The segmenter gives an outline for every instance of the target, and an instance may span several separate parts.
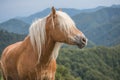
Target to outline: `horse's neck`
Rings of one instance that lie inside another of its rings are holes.
[[[52,52],[55,46],[55,42],[53,41],[49,38],[47,38],[46,42],[45,40],[45,44],[46,45],[42,46],[42,48],[41,52],[42,50],[41,55],[39,62],[40,64],[44,64],[44,65],[48,63],[51,59],[52,55]],[[35,50],[33,51],[36,56],[36,53],[39,57],[37,50],[37,47],[35,46],[34,48],[31,43],[30,38],[31,37],[27,36],[24,41],[26,44],[30,49]]]
[[[42,53],[40,59],[40,64],[44,64],[45,65],[49,63],[51,63],[49,62],[53,59],[52,56],[53,55],[52,52],[55,46],[55,42],[49,38],[47,38],[47,41],[46,39],[45,44],[42,48]]]

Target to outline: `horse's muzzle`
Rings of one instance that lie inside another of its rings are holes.
[[[82,36],[83,37],[79,36],[77,36],[75,37],[76,45],[81,49],[87,45],[87,41],[88,41],[86,37]]]

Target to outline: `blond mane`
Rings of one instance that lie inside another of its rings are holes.
[[[60,29],[64,32],[68,33],[72,31],[71,27],[72,29],[72,27],[76,28],[75,25],[74,21],[71,19],[67,13],[61,11],[57,11],[56,13],[58,17],[58,21],[60,22],[60,27],[61,25]]]
[[[36,45],[37,48],[39,57],[38,59],[40,59],[42,53],[41,52],[42,45],[45,44],[45,39],[46,33],[45,29],[46,19],[47,17],[44,18],[36,20],[38,21],[32,22],[34,23],[30,26],[29,33],[30,39],[33,47],[34,49]],[[56,13],[58,17],[57,18],[60,23],[60,27],[61,25],[60,30],[61,30],[66,33],[70,33],[72,29],[71,28],[71,27],[75,27],[75,23],[74,22],[66,13],[60,11],[56,11]],[[59,50],[62,44],[63,43],[57,42],[56,43],[52,52],[51,58],[52,58],[56,59],[58,55]],[[54,21],[53,23],[53,28],[54,26]]]

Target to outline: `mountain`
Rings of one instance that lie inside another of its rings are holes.
[[[120,8],[120,5],[113,5],[110,7],[115,8]]]
[[[30,24],[34,21],[39,18],[42,18],[48,15],[49,13],[50,15],[51,9],[49,8],[45,9],[44,10],[31,15],[27,17],[17,18],[24,21],[25,22]],[[71,9],[63,8],[62,10],[66,12],[71,16],[72,16],[79,13],[81,11],[76,9]],[[58,10],[58,9],[57,8],[57,10]]]
[[[30,25],[20,20],[16,19],[11,19],[7,21],[0,24],[0,28],[8,31],[8,32],[12,32],[20,34],[28,34],[28,30]]]
[[[79,29],[85,33],[85,34],[88,38],[90,40],[96,44],[99,45],[104,45],[109,46],[115,44],[113,45],[120,43],[120,35],[119,37],[120,31],[120,8],[113,8],[109,7],[111,8],[104,8],[99,10],[95,12],[87,13],[81,13],[76,15],[72,17],[76,24]]]
[[[30,24],[36,20],[36,19],[44,17],[49,14],[50,10],[49,8],[46,9],[40,12],[38,12],[27,17],[26,17],[17,18],[25,22]]]
[[[52,8],[46,8],[48,9],[44,9],[44,10],[31,15],[27,17],[25,17],[17,18],[25,22],[30,24],[34,21],[39,18],[42,18],[48,15],[49,13],[50,15],[51,9]],[[77,14],[84,12],[94,12],[103,8],[105,7],[102,6],[97,7],[92,9],[85,9],[81,10],[72,8],[62,8],[62,11],[66,12],[67,14],[71,16],[71,17],[76,15]],[[58,8],[57,10],[59,10]]]

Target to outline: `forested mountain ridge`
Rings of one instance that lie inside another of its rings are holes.
[[[60,51],[59,57],[58,57],[57,61],[58,65],[56,77],[56,80],[120,80],[120,57],[119,59],[120,55],[120,45],[112,47],[101,47],[103,46],[99,47],[89,48],[81,49],[81,50],[77,48],[76,49],[62,48]]]
[[[0,28],[9,32],[11,32],[21,34],[28,34],[28,32],[30,24],[28,24],[20,20],[16,19],[11,19],[9,20],[4,22],[0,24]]]
[[[89,39],[97,45],[104,45],[109,46],[114,45],[120,43],[120,35],[119,37],[120,31],[120,8],[106,8],[99,10],[95,12],[89,13],[81,13],[72,17],[74,21],[75,21],[78,28],[85,33],[85,34],[88,38]]]

